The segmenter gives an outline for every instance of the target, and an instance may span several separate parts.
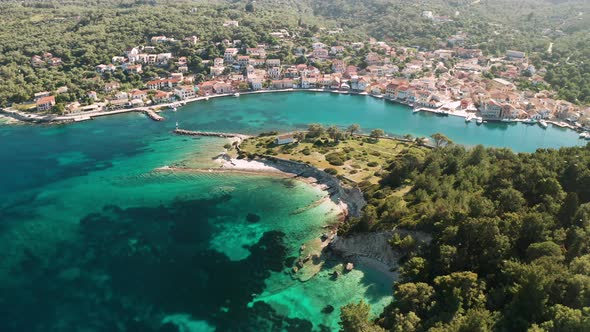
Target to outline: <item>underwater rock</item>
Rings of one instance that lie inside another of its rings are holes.
[[[260,221],[261,217],[253,213],[248,213],[246,220],[251,223],[254,223]]]
[[[327,305],[320,311],[325,314],[329,314],[333,312],[334,312],[335,308],[331,305]]]
[[[331,279],[333,280],[337,280],[341,273],[339,271],[335,271],[331,273]]]
[[[292,267],[295,263],[297,259],[298,258],[294,256],[290,256],[286,258],[284,263],[285,267]]]

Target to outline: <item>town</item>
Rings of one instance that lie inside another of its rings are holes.
[[[268,33],[276,41],[275,45],[260,44],[250,48],[239,40],[222,40],[214,43],[219,55],[193,64],[187,56],[166,51],[177,45],[195,46],[201,42],[197,36],[182,36],[178,39],[166,36],[154,36],[144,45],[131,47],[112,57],[111,63],[95,65],[95,71],[105,82],[101,91],[87,91],[87,99],[58,105],[59,95],[68,91],[68,86],[35,94],[33,107],[39,112],[56,112],[63,116],[75,116],[79,119],[88,119],[86,114],[160,106],[164,107],[176,102],[187,102],[218,95],[236,95],[240,93],[298,89],[362,94],[406,104],[418,111],[430,111],[445,115],[457,115],[465,117],[466,121],[477,120],[479,124],[488,121],[522,121],[547,127],[547,121],[559,126],[583,129],[586,124],[585,119],[590,110],[563,100],[556,100],[543,79],[546,68],[535,68],[524,52],[509,50],[504,57],[485,56],[480,49],[466,47],[467,34],[459,33],[449,37],[439,50],[429,51],[388,43],[372,39],[355,42],[338,41],[338,35],[343,31],[322,29],[311,38],[312,44],[302,44],[297,32],[281,29]],[[35,67],[60,66],[63,61],[49,52],[31,57],[31,65]],[[127,89],[116,79],[122,75],[139,75],[142,86]],[[517,82],[528,81],[538,92],[517,88]],[[240,22],[231,20],[223,23],[224,28],[238,27]],[[157,68],[158,76],[147,75],[148,68]],[[430,17],[432,13],[424,12],[425,17]]]

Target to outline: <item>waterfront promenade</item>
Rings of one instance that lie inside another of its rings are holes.
[[[226,93],[203,96],[172,102],[133,108],[120,109],[108,111],[98,111],[70,114],[61,116],[53,115],[40,115],[32,113],[28,113],[9,108],[1,110],[7,115],[21,121],[37,123],[70,123],[91,120],[96,117],[112,115],[135,112],[142,112],[155,121],[162,121],[166,119],[156,113],[165,109],[214,98],[229,97],[236,97],[234,93]],[[264,90],[240,92],[240,95],[262,94],[290,92],[317,92],[352,95],[367,96],[386,101],[413,107],[413,105],[405,101],[387,98],[383,95],[370,94],[366,92],[359,92],[324,89],[318,89],[291,88],[287,89]],[[457,102],[448,102],[437,108],[419,107],[415,110],[422,112],[426,112],[441,115],[465,118],[475,115],[477,110],[473,109],[465,110],[458,110],[454,107]],[[583,131],[583,129],[562,121],[547,120],[546,122],[561,128],[565,128],[577,131]],[[522,119],[515,119],[511,122],[522,122]],[[440,110],[446,110],[444,113]]]

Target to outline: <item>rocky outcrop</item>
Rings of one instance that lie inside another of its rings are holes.
[[[343,202],[347,207],[348,216],[355,217],[360,217],[363,209],[366,204],[364,197],[360,189],[353,185],[344,185],[338,178],[312,166],[304,163],[278,158],[268,156],[264,156],[260,160],[279,170],[286,173],[291,173],[300,177],[313,178],[320,184],[325,185],[326,189],[330,195],[331,199],[336,203]]]
[[[330,248],[335,252],[346,258],[361,256],[374,259],[386,265],[391,268],[397,268],[401,255],[393,251],[393,250],[388,242],[391,238],[394,232],[381,232],[377,233],[366,233],[356,234],[349,236],[337,236],[331,243]]]
[[[413,231],[397,230],[393,231],[389,231],[369,233],[361,233],[348,236],[336,236],[329,247],[336,253],[346,258],[368,258],[383,264],[390,270],[396,270],[399,266],[399,260],[402,256],[401,253],[394,251],[388,242],[392,237],[394,233],[399,233],[402,237],[411,234],[418,243],[429,243],[431,239],[427,234]]]

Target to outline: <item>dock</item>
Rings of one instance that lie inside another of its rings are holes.
[[[193,136],[208,136],[212,137],[231,138],[236,138],[245,139],[251,137],[243,134],[216,132],[193,131],[176,128],[173,132],[176,134],[180,135]]]
[[[154,110],[150,109],[146,109],[145,108],[144,113],[153,120],[156,121],[161,121],[165,120],[165,118],[157,114]]]

